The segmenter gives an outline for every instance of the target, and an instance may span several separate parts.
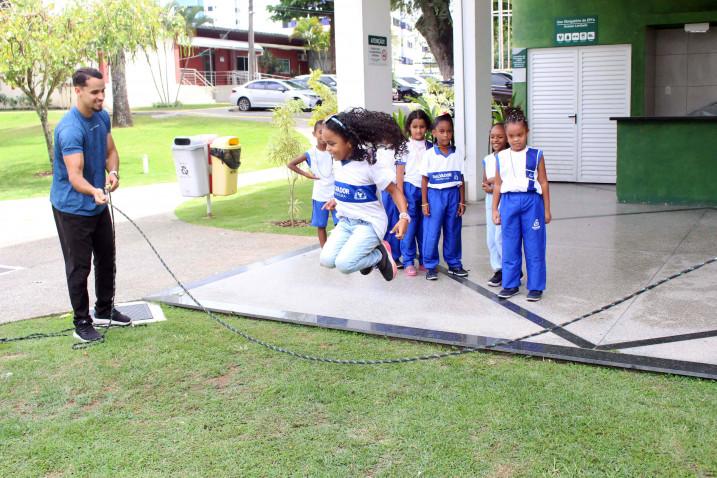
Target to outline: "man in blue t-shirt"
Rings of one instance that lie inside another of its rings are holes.
[[[54,146],[53,179],[50,198],[63,254],[70,298],[74,314],[75,338],[86,343],[103,338],[92,325],[127,325],[131,323],[129,318],[113,308],[115,288],[115,249],[111,219],[107,206],[108,200],[104,187],[113,192],[119,185],[119,158],[111,134],[111,125],[108,113],[102,109],[105,93],[105,84],[102,73],[92,68],[81,68],[73,74],[73,84],[77,99],[76,105],[61,120],[54,130]],[[94,319],[90,316],[87,282],[94,255],[96,301]]]

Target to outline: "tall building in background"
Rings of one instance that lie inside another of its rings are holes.
[[[248,0],[194,0],[197,2],[203,4],[205,15],[214,20],[214,26],[221,28],[227,28],[244,30],[248,30]],[[291,34],[293,30],[293,25],[285,24],[271,20],[267,7],[280,3],[276,0],[254,0],[254,30],[258,32]],[[186,2],[192,2],[192,0],[183,0]]]

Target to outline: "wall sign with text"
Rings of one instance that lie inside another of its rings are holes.
[[[384,66],[388,64],[388,38],[384,36],[368,35],[368,63],[371,65],[377,65]]]
[[[554,45],[559,46],[566,46],[589,45],[598,43],[598,21],[597,16],[582,16],[580,17],[564,17],[556,18],[555,23],[555,30],[553,40]]]

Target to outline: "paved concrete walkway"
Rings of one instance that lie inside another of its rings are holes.
[[[204,226],[190,225],[178,220],[173,211],[183,200],[176,182],[146,186],[118,189],[113,195],[113,203],[138,222],[181,279],[189,281],[205,277],[229,267],[242,265],[314,243],[315,238],[234,232],[211,227],[211,220]],[[0,273],[0,289],[4,291],[0,296],[0,323],[69,311],[70,307],[64,273],[64,265],[48,197],[22,200],[0,201],[0,221],[4,231],[0,237],[0,265],[20,268],[11,272]],[[125,301],[139,299],[150,291],[172,286],[174,282],[161,266],[144,241],[130,224],[120,215],[116,213],[118,250],[117,301]],[[283,179],[287,173],[284,167],[239,174],[239,188],[247,185]]]

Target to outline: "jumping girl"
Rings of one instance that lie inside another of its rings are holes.
[[[423,241],[422,255],[427,272],[426,280],[438,280],[436,269],[439,262],[438,245],[441,234],[443,234],[443,257],[448,265],[448,273],[460,277],[466,277],[469,273],[462,267],[461,256],[462,251],[461,240],[462,217],[465,211],[464,188],[464,160],[453,145],[453,122],[450,114],[444,114],[435,118],[432,133],[435,142],[432,148],[426,150],[423,156],[421,170],[422,180]]]
[[[551,220],[549,188],[544,155],[540,149],[527,146],[528,124],[523,112],[520,108],[507,108],[506,113],[505,129],[510,148],[499,152],[494,185],[492,213],[494,223],[502,226],[502,289],[497,296],[506,299],[519,293],[521,265],[522,261],[521,246],[524,246],[527,273],[528,301],[540,301],[546,285],[546,234],[545,227]]]
[[[398,161],[396,170],[397,184],[404,194],[408,207],[408,213],[411,218],[406,234],[400,243],[400,248],[406,275],[411,276],[417,276],[417,271],[413,264],[417,254],[421,254],[423,241],[423,216],[421,210],[422,197],[421,192],[422,176],[420,170],[420,166],[424,152],[433,147],[432,143],[426,140],[425,137],[430,125],[430,117],[421,109],[417,109],[408,114],[405,125],[405,129],[410,138],[407,145],[407,153]],[[419,270],[425,271],[423,264],[423,257],[419,255]]]
[[[355,108],[326,118],[322,136],[335,162],[335,183],[334,198],[325,205],[326,209],[336,209],[339,222],[330,235],[320,255],[321,266],[338,269],[345,274],[359,271],[366,276],[376,266],[387,281],[394,279],[397,273],[397,268],[392,256],[390,246],[383,238],[387,230],[388,220],[380,200],[379,192],[385,190],[390,194],[399,211],[399,220],[390,230],[399,240],[403,237],[410,221],[405,199],[395,183],[395,171],[377,162],[376,157],[378,148],[384,148],[384,154],[391,148],[396,158],[405,153],[405,140],[399,128],[388,114],[370,111],[360,108]]]

